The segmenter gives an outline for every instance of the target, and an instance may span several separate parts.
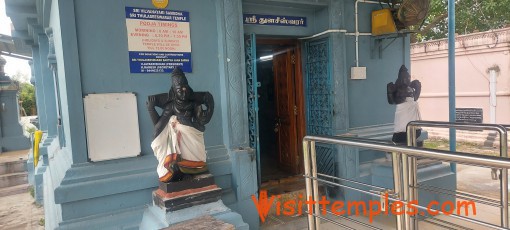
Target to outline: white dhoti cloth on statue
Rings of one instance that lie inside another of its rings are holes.
[[[180,154],[182,159],[192,161],[206,161],[206,154],[203,134],[204,133],[190,126],[183,125],[179,123],[176,116],[172,116],[167,125],[153,141],[151,147],[158,161],[157,172],[160,178],[167,174],[168,170],[164,166],[164,161],[166,156],[172,153]]]
[[[412,121],[421,120],[418,103],[411,97],[407,97],[405,101],[406,102],[400,103],[402,104],[397,104],[396,108],[394,124],[394,131],[395,133],[402,132],[406,132],[406,127],[408,123]]]

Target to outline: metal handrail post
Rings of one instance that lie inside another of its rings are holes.
[[[327,144],[347,145],[352,147],[365,148],[386,152],[404,152],[409,155],[418,157],[422,157],[436,159],[441,161],[458,162],[464,164],[479,166],[489,168],[510,168],[510,159],[492,156],[474,154],[462,152],[452,152],[441,150],[434,150],[419,148],[404,146],[400,146],[380,144],[375,144],[371,142],[364,141],[361,137],[356,140],[338,137],[314,136],[305,136],[304,139],[310,141],[315,141]]]
[[[401,167],[401,157],[400,153],[396,152],[392,152],[393,178],[394,176],[394,192],[398,197],[396,198],[401,199],[402,199],[402,179],[401,174],[402,176]],[[401,230],[405,229],[405,225],[404,218],[400,215],[396,215],[396,224],[397,230]],[[390,203],[386,204],[386,209],[390,209],[389,204]]]
[[[305,200],[309,200],[311,197],[313,200],[312,191],[312,182],[311,175],[310,150],[310,141],[303,140],[303,144],[304,164],[305,177],[306,191],[306,196]],[[312,210],[308,210],[308,225],[310,230],[315,230],[315,220],[316,218],[312,215],[313,211]],[[303,207],[299,207],[297,208],[301,208]]]
[[[501,189],[501,206],[502,204],[501,213],[501,226],[507,228],[508,228],[509,224],[509,220],[508,199],[508,169],[504,168],[502,169],[501,170],[501,179],[500,183]],[[508,158],[508,148],[507,144],[508,139],[506,129],[505,127],[504,133],[503,131],[500,135],[500,146],[501,156],[507,158]]]
[[[504,204],[502,208],[502,220],[504,217],[503,225],[504,223],[504,227],[509,227],[509,221],[508,198],[508,169],[502,169],[501,176],[502,176],[501,185],[506,191],[502,189],[501,193],[502,203],[504,202]],[[504,138],[503,135],[500,135],[500,147],[502,154],[504,157],[508,157],[508,132],[504,132]],[[503,125],[506,131],[510,129],[510,125]]]
[[[318,181],[315,179],[316,180],[312,180],[313,191],[313,195],[315,203],[314,213],[316,218],[315,219],[315,226],[317,230],[321,229],[320,228],[320,218],[318,218],[320,215],[320,210],[318,201],[320,200],[319,196],[318,187]],[[316,148],[315,141],[312,141],[310,144],[312,167],[312,171],[311,171],[313,178],[318,178],[317,177],[317,175]]]
[[[418,200],[418,192],[417,185],[418,181],[417,176],[417,164],[416,157],[410,156],[408,157],[409,167],[409,172],[408,170],[409,176],[409,201],[413,201]],[[416,147],[417,145],[416,138],[417,140],[416,133],[416,127],[414,126],[408,126],[406,130],[407,132],[407,145],[409,146]],[[410,218],[410,223],[411,229],[418,229],[418,220],[415,218]]]
[[[403,199],[405,203],[407,203],[411,200],[409,200],[410,196],[409,194],[410,190],[409,181],[409,166],[408,155],[403,152],[401,153],[402,161],[402,179]],[[404,215],[404,221],[405,229],[411,229],[411,218],[407,210],[405,210]],[[407,206],[402,208],[407,209]]]
[[[425,121],[421,120],[419,121],[412,121],[408,123],[408,126],[413,126],[418,127],[416,126],[426,127],[447,128],[457,128],[467,130],[479,129],[492,130],[498,131],[500,134],[504,132],[506,132],[506,128],[502,125],[494,124],[489,124],[481,123],[477,124],[465,123],[446,122],[432,121]]]
[[[442,161],[455,162],[489,168],[510,169],[510,158],[472,154],[461,152],[453,152],[441,150],[433,150],[408,146],[399,146],[374,142],[366,139],[358,138],[354,139],[350,138],[319,136],[306,136],[303,141],[306,184],[307,188],[307,194],[310,199],[319,200],[318,195],[318,184],[319,182],[347,188],[356,191],[374,196],[380,196],[382,191],[368,191],[332,182],[318,178],[315,146],[317,142],[326,144],[345,145],[360,148],[365,148],[392,153],[394,170],[393,168],[395,192],[396,196],[386,198],[391,201],[402,201],[405,205],[404,207],[411,205],[421,210],[429,210],[437,213],[440,211],[409,202],[412,195],[409,181],[411,173],[409,162],[404,160],[404,155],[409,158],[425,157]],[[502,212],[502,221],[503,223],[499,226],[475,219],[453,214],[450,215],[451,217],[490,228],[497,229],[509,229],[501,225],[508,224],[509,219],[505,219],[508,214],[508,203],[500,205],[506,207]],[[312,205],[308,218],[309,222],[309,228],[314,230],[319,228],[319,219],[323,219],[340,226],[347,226],[340,223],[320,215],[320,209],[316,205]],[[397,229],[401,230],[406,229],[415,229],[414,225],[409,226],[409,222],[405,222],[405,215],[399,219],[397,218]],[[502,135],[502,141],[501,150],[506,153],[508,152],[507,136],[506,130]],[[508,185],[508,175],[503,175],[504,169],[502,173],[501,183],[506,186]],[[502,196],[501,200],[507,200],[509,196]],[[408,182],[403,180],[407,178]],[[348,227],[348,229],[357,229]],[[401,155],[402,159],[398,159]],[[401,168],[399,164],[403,164]]]
[[[477,128],[484,129],[495,130],[499,133],[500,137],[500,156],[503,157],[508,158],[508,149],[507,126],[494,124],[469,124],[465,123],[443,122],[419,121],[412,121],[407,124],[408,137],[411,135],[415,135],[415,130],[413,133],[409,133],[410,129],[414,129],[417,126],[423,126],[445,128],[463,128],[467,129],[472,128]],[[500,183],[500,191],[501,211],[500,209],[501,217],[501,226],[507,228],[508,228],[509,224],[508,195],[508,169],[502,167],[500,175],[501,176]],[[409,145],[409,139],[408,142]]]

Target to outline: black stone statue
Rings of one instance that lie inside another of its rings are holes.
[[[411,77],[405,65],[402,65],[399,70],[398,77],[395,83],[391,82],[387,84],[387,99],[389,104],[396,104],[397,106],[394,123],[395,126],[392,141],[399,144],[407,144],[406,127],[409,122],[422,119],[420,117],[419,109],[417,101],[420,95],[421,89],[421,83],[417,80],[411,81]],[[417,137],[421,134],[421,130],[417,130]]]
[[[151,146],[159,162],[158,169],[158,174],[162,182],[169,182],[177,172],[195,174],[207,171],[205,147],[203,137],[205,126],[211,119],[214,109],[214,101],[212,95],[208,92],[194,92],[189,85],[185,75],[180,68],[175,68],[172,74],[172,85],[168,93],[153,95],[148,97],[147,105],[150,116],[155,128],[154,131],[154,139]],[[155,107],[159,107],[164,111],[160,114],[156,111]]]

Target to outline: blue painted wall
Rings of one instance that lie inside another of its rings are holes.
[[[125,6],[148,8],[153,8],[151,1],[109,1],[93,0],[91,1],[77,1],[75,6],[76,12],[76,26],[78,39],[79,60],[81,72],[83,95],[96,93],[134,92],[138,99],[138,109],[142,154],[153,154],[149,144],[152,140],[153,126],[147,111],[145,103],[149,95],[167,92],[171,85],[171,75],[162,73],[148,74],[131,74],[129,67],[127,36],[125,21]],[[206,146],[212,146],[223,145],[221,113],[222,107],[220,100],[220,77],[218,63],[218,32],[216,28],[216,14],[214,1],[210,0],[197,3],[193,1],[172,1],[170,9],[190,12],[190,25],[191,33],[193,72],[186,75],[194,91],[209,91],[217,101],[216,106],[216,111],[211,121],[206,127],[205,138]]]
[[[386,84],[396,79],[400,65],[405,64],[409,66],[409,53],[403,51],[409,49],[409,38],[385,39],[381,40],[383,46],[389,45],[382,53],[382,58],[379,58],[379,52],[374,48],[375,38],[371,36],[359,36],[359,66],[367,67],[367,80],[350,80],[350,68],[356,66],[355,59],[355,35],[343,33],[330,33],[313,39],[329,38],[332,58],[330,61],[334,87],[334,108],[335,112],[334,129],[337,134],[345,132],[350,128],[354,128],[393,123],[395,107],[387,103],[386,96]],[[255,33],[260,37],[269,36],[290,36],[296,38],[306,37],[329,30],[345,30],[349,33],[355,33],[355,26],[354,1],[339,1],[333,0],[327,6],[320,2],[304,6],[298,1],[290,1],[274,6],[268,7],[264,5],[249,2],[243,4],[243,13],[249,13],[283,15],[306,16],[309,22],[306,28],[296,28],[292,27],[248,25],[244,26],[245,33]],[[359,3],[359,33],[371,33],[371,11],[381,8],[378,4]]]
[[[35,26],[52,28],[55,47],[56,65],[55,75],[59,82],[57,90],[61,96],[62,123],[66,142],[65,147],[55,138],[47,138],[41,147],[47,155],[47,162],[38,167],[37,179],[43,184],[46,228],[73,228],[86,226],[94,223],[106,226],[136,227],[147,204],[153,203],[151,193],[158,184],[155,169],[157,163],[150,147],[153,129],[145,104],[148,95],[168,92],[170,85],[170,74],[130,74],[129,67],[124,7],[128,6],[153,8],[150,2],[130,1],[53,1],[44,2],[48,24]],[[251,159],[252,151],[240,149],[246,144],[245,125],[245,92],[241,83],[244,77],[242,53],[242,46],[236,47],[231,44],[241,44],[240,2],[227,0],[221,1],[174,1],[168,9],[190,11],[193,72],[186,75],[194,91],[210,91],[216,100],[215,113],[207,128],[205,136],[210,171],[215,175],[216,183],[223,188],[222,202],[235,210],[246,208],[251,201],[250,195],[256,193],[256,174],[251,170],[241,176],[232,176],[233,170],[239,175],[242,168],[253,168],[255,163]],[[99,162],[88,162],[85,123],[83,112],[83,96],[92,93],[113,93],[134,92],[138,97],[138,110],[142,153],[140,157]],[[57,94],[49,85],[43,84],[46,79],[42,66],[46,67],[49,61],[39,52],[42,45],[48,42],[43,39],[36,39],[42,44],[33,48],[38,57],[34,59],[34,74],[43,98],[49,93]],[[255,213],[244,211],[245,221],[257,229],[258,219]],[[45,113],[40,117],[45,125],[42,130],[48,131],[48,121],[56,118],[56,109],[54,113]],[[48,101],[40,99],[37,104],[45,109]],[[226,36],[224,30],[238,31],[240,36],[230,33]],[[107,214],[111,219],[98,218]],[[226,100],[231,102],[227,109]]]
[[[126,6],[153,8],[150,1],[125,0],[103,1],[99,0],[79,1],[52,0],[44,1],[48,23],[39,26],[52,28],[54,37],[58,79],[66,146],[60,146],[57,138],[47,141],[45,147],[48,153],[47,169],[44,173],[44,200],[47,229],[109,221],[97,217],[110,214],[116,221],[125,220],[127,216],[131,216],[129,223],[111,222],[112,226],[119,223],[134,227],[145,206],[151,203],[151,192],[157,184],[156,161],[150,148],[153,129],[145,104],[148,95],[167,92],[170,86],[170,74],[130,74],[129,69],[127,35],[124,10]],[[248,139],[243,34],[254,33],[262,35],[305,37],[331,29],[345,29],[354,33],[354,1],[335,0],[310,2],[300,1],[274,1],[272,6],[234,0],[173,0],[167,9],[189,11],[190,18],[193,68],[193,73],[187,74],[190,84],[195,91],[208,91],[212,93],[216,103],[216,111],[205,133],[209,165],[218,185],[224,189],[222,200],[230,207],[242,214],[244,219],[254,228],[259,224],[250,196],[256,192],[256,174],[251,150],[247,149]],[[409,63],[409,57],[402,58],[402,43],[398,40],[385,50],[382,59],[371,59],[371,38],[367,36],[360,37],[360,66],[367,66],[367,80],[350,80],[350,67],[354,65],[354,37],[339,33],[331,33],[316,39],[329,39],[331,47],[331,70],[334,88],[334,133],[342,133],[350,128],[389,123],[393,122],[394,108],[386,103],[386,83],[393,81],[402,62]],[[137,95],[142,153],[140,157],[93,163],[88,161],[85,124],[83,109],[83,96],[93,93],[114,93],[133,92]],[[242,25],[242,13],[307,16],[308,26],[304,28]],[[41,45],[34,48],[34,71],[39,94],[54,93],[39,80],[44,76],[42,66],[47,66],[48,60],[42,56]],[[370,10],[378,5],[360,5],[360,32],[370,32]],[[49,130],[48,126],[56,116],[56,112],[41,113],[42,129]],[[38,98],[38,106],[44,111],[47,101]]]
[[[405,50],[409,50],[409,39],[398,38],[389,46],[383,51],[381,60],[379,57],[379,53],[375,51],[375,59],[371,55],[374,38],[370,36],[359,36],[359,66],[367,67],[367,80],[348,80],[349,102],[349,124],[350,128],[354,128],[373,125],[393,123],[393,119],[395,107],[387,103],[386,94],[386,84],[396,80],[399,68],[403,64],[409,65],[410,61],[409,52],[404,52],[403,43],[405,43]],[[359,3],[359,31],[363,33],[371,32],[371,10],[381,9],[378,4],[371,4]],[[345,41],[347,76],[350,76],[350,67],[355,66],[355,36],[347,36]],[[344,20],[353,22],[355,17],[354,14],[354,1],[345,1],[345,9]],[[354,23],[346,23],[345,27],[349,32],[354,31]],[[391,39],[386,39],[382,41],[384,46],[388,45]]]

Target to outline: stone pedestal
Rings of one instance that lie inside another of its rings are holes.
[[[172,182],[164,183],[160,182],[159,189],[153,192],[153,200],[155,205],[168,212],[171,211],[175,211],[197,205],[209,203],[218,201],[221,197],[221,189],[214,182],[214,177],[210,174],[201,174],[193,177],[187,180],[176,182]]]
[[[142,221],[140,225],[140,229],[160,229],[170,227],[169,229],[174,229],[177,225],[190,226],[189,223],[193,223],[203,218],[212,218],[212,220],[230,224],[236,229],[249,229],[248,225],[243,220],[240,214],[234,212],[224,205],[221,199],[221,189],[215,184],[213,175],[209,174],[203,174],[190,177],[178,182],[160,183],[158,189],[153,192],[153,205],[149,206],[144,213]],[[225,229],[230,229],[228,224]]]
[[[169,182],[167,183],[159,182],[159,189],[167,193],[169,193],[186,190],[189,189],[193,189],[200,188],[212,185],[216,185],[215,184],[214,178],[212,174],[202,174],[191,177],[188,177],[188,178],[181,181],[175,182]]]

